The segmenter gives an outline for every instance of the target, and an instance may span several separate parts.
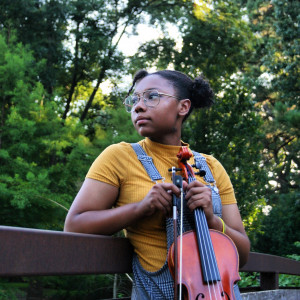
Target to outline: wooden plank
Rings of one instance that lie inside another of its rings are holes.
[[[0,276],[20,276],[43,275],[99,274],[122,273],[131,272],[131,267],[132,249],[128,240],[124,238],[119,238],[85,234],[69,233],[54,231],[0,226]]]
[[[126,238],[118,238],[106,236],[84,234],[70,233],[56,231],[22,228],[14,227],[0,226],[0,276],[21,276],[44,275],[64,275],[87,274],[100,274],[131,273],[132,248],[129,242]],[[300,262],[285,258],[272,255],[251,252],[247,264],[239,271],[252,272],[300,275]]]
[[[283,274],[300,275],[300,261],[297,261],[290,259],[273,255],[258,253],[252,252],[249,254],[249,258],[245,266],[241,267],[239,271],[248,272],[257,272],[274,273]]]

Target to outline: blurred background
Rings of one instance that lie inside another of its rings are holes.
[[[300,153],[299,148],[300,115],[299,108],[300,89],[299,74],[299,35],[300,5],[298,1],[280,0],[265,1],[261,0],[202,0],[171,0],[167,1],[145,0],[1,0],[0,5],[0,225],[56,230],[62,230],[66,214],[92,162],[108,145],[122,141],[133,142],[140,140],[131,123],[129,114],[125,112],[122,103],[136,71],[142,68],[151,71],[168,68],[184,72],[194,78],[201,74],[208,79],[215,92],[215,105],[210,109],[194,113],[185,124],[183,138],[195,150],[215,156],[223,165],[231,177],[241,214],[254,251],[289,257],[299,260],[300,197],[299,180]],[[0,279],[0,299],[31,299],[103,299],[130,295],[131,285],[126,275],[100,275],[96,276],[10,278]],[[257,284],[257,274],[243,274],[242,286]],[[300,286],[299,279],[282,275],[281,284]]]

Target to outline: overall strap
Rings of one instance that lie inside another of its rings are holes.
[[[153,163],[152,157],[148,156],[140,144],[136,143],[132,143],[131,145],[137,155],[138,158],[143,165],[148,174],[152,181],[156,182],[156,181],[160,180],[164,180],[164,179],[160,174]]]
[[[194,157],[195,163],[197,168],[206,172],[204,179],[208,184],[212,191],[212,198],[214,214],[215,214],[221,217],[222,215],[222,204],[218,188],[217,188],[215,180],[209,167],[204,156],[197,152],[193,151],[192,150]]]
[[[215,183],[215,181],[210,169],[207,164],[206,162],[206,158],[204,156],[199,153],[195,151],[192,151],[192,153],[193,153],[196,166],[199,170],[204,170],[206,173],[205,177],[204,175],[204,180],[209,183]]]

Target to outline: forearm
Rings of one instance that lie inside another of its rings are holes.
[[[64,228],[64,231],[95,234],[111,235],[129,226],[133,223],[140,219],[142,216],[141,212],[138,209],[138,205],[134,203],[132,204],[128,204],[120,207],[102,210],[88,211],[83,212],[79,213],[71,213],[67,216]]]
[[[235,245],[238,251],[239,257],[239,266],[241,267],[246,264],[250,250],[250,242],[245,232],[241,232],[231,227],[224,221],[225,227],[225,234],[231,238]],[[214,216],[213,220],[208,224],[209,228],[217,230],[222,232],[223,230],[223,224],[220,218],[216,216]]]
[[[233,241],[237,248],[239,255],[239,266],[241,267],[246,264],[250,250],[250,242],[246,234],[240,232],[228,226],[226,226],[225,234],[229,236]]]

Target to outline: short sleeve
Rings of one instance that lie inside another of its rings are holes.
[[[127,152],[125,145],[117,144],[113,144],[105,149],[95,160],[91,166],[85,178],[89,178],[101,181],[112,185],[118,187],[120,187],[125,175],[126,169],[124,157],[125,157]]]

